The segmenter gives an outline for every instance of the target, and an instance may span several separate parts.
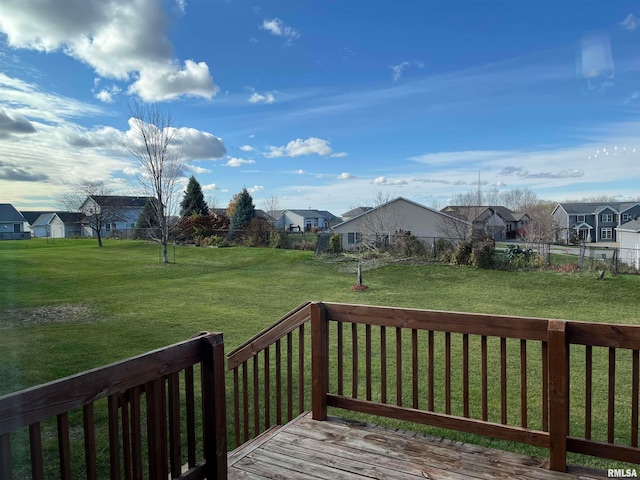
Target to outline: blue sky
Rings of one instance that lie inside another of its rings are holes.
[[[316,208],[340,215],[353,206],[370,204],[378,191],[400,195],[427,205],[447,205],[453,195],[477,188],[479,171],[485,190],[530,188],[542,198],[556,201],[602,195],[627,199],[640,197],[640,7],[637,2],[595,0],[583,1],[424,1],[288,0],[268,2],[233,0],[0,0],[0,202],[27,209],[56,207],[55,197],[83,180],[103,180],[115,193],[136,194],[137,163],[121,146],[129,128],[129,102],[135,98],[160,104],[176,120],[188,165],[184,180],[193,173],[202,185],[207,199],[221,208],[243,187],[249,188],[259,209],[268,197],[277,197],[282,208]]]

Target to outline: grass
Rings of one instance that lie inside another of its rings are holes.
[[[640,284],[639,276],[607,276],[604,281],[596,281],[594,274],[560,274],[549,271],[533,272],[507,272],[438,265],[389,265],[364,272],[364,282],[370,289],[360,292],[350,290],[356,279],[353,264],[334,259],[319,259],[311,252],[237,247],[220,249],[176,247],[176,263],[163,265],[158,262],[158,246],[144,242],[107,240],[101,249],[94,240],[58,240],[54,243],[37,240],[0,242],[0,358],[0,395],[108,363],[182,340],[201,330],[224,332],[227,352],[297,305],[308,300],[318,300],[474,312],[638,324],[636,293]],[[579,386],[581,371],[571,378]],[[600,383],[606,394],[606,382],[604,378]]]

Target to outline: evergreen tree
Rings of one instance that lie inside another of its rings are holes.
[[[240,230],[244,227],[256,216],[255,207],[253,203],[253,199],[245,187],[238,195],[233,212],[230,218],[229,233],[229,238],[234,239],[238,237]]]
[[[137,230],[136,237],[141,238],[152,238],[157,234],[160,229],[160,226],[153,202],[150,198],[145,204],[144,208],[137,220],[136,227]]]
[[[184,218],[190,216],[195,213],[205,215],[209,215],[208,207],[205,201],[201,186],[194,176],[191,176],[186,189],[184,193],[184,197],[180,205],[180,216]]]

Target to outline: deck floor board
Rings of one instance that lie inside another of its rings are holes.
[[[496,478],[534,480],[585,480],[606,477],[606,472],[584,469],[580,469],[573,473],[559,473],[546,469],[546,460],[517,453],[509,452],[408,432],[333,418],[320,422],[312,420],[310,413],[297,418],[273,432],[257,446],[234,456],[234,462],[229,464],[229,480],[270,478],[281,479],[315,478],[337,480],[377,479],[382,480],[457,480],[470,479],[487,480]]]

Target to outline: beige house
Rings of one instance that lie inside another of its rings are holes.
[[[471,224],[452,216],[402,197],[398,197],[377,207],[371,209],[333,227],[333,231],[341,235],[341,242],[343,250],[351,250],[363,245],[379,246],[391,241],[394,235],[404,235],[409,234],[419,238],[426,243],[432,243],[434,239],[444,237],[456,239],[464,239],[464,233],[470,231]],[[458,232],[452,235],[452,231]]]

